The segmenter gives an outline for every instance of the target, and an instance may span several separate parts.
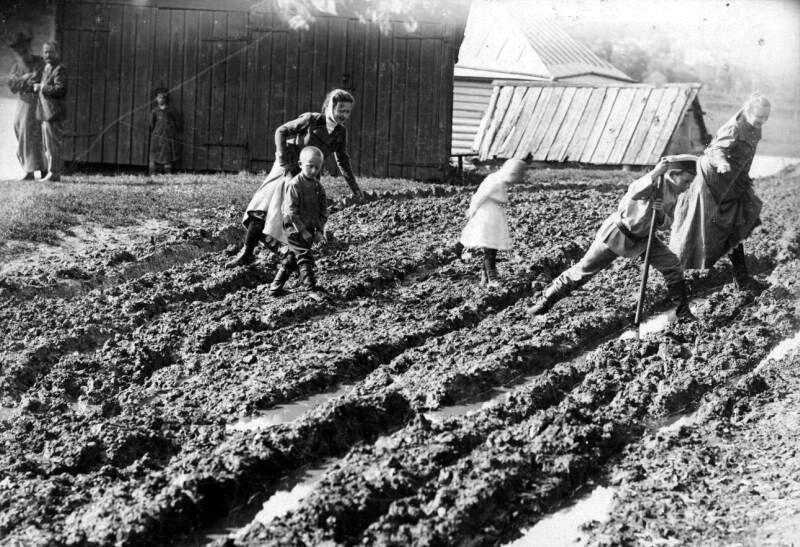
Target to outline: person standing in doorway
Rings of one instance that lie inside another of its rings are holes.
[[[43,45],[42,54],[45,63],[41,83],[34,84],[34,91],[38,93],[37,117],[42,123],[42,132],[45,155],[47,160],[48,174],[42,179],[54,182],[59,182],[63,166],[62,149],[64,133],[64,122],[66,115],[67,74],[64,65],[59,62],[57,46],[54,42],[50,41]]]
[[[18,96],[17,106],[14,122],[14,130],[18,145],[17,150],[17,157],[25,173],[22,180],[34,180],[34,171],[39,171],[42,178],[47,174],[42,147],[41,125],[37,119],[36,113],[38,97],[34,90],[34,85],[41,81],[44,65],[42,57],[33,55],[30,50],[31,36],[23,32],[18,32],[9,46],[17,56],[17,61],[11,68],[8,83],[11,92]]]

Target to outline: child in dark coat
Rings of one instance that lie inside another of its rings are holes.
[[[299,270],[299,283],[314,294],[321,290],[317,283],[314,268],[314,259],[312,247],[315,243],[323,243],[325,239],[324,230],[328,215],[327,208],[327,198],[319,178],[322,168],[324,155],[318,147],[306,146],[299,154],[300,173],[292,178],[284,187],[282,211],[288,250],[270,287],[270,294],[277,295],[282,293],[284,284],[295,270]]]
[[[149,174],[154,175],[160,165],[166,174],[172,173],[173,169],[179,158],[179,135],[183,129],[179,114],[170,105],[168,90],[164,88],[157,88],[156,93],[156,105],[151,112],[150,129],[151,133],[149,157]]]

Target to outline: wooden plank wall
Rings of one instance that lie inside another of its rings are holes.
[[[697,96],[698,84],[683,84],[660,87],[644,85],[611,85],[496,82],[487,111],[481,121],[474,146],[483,160],[494,158],[529,158],[535,161],[571,161],[601,165],[651,165],[666,153],[701,152],[706,138]]]
[[[357,175],[428,179],[442,175],[450,154],[453,105],[453,69],[463,34],[463,21],[422,21],[413,33],[397,22],[387,36],[374,25],[364,25],[354,18],[320,16],[308,31],[292,31],[282,17],[273,12],[249,11],[220,2],[130,2],[126,0],[61,0],[57,28],[70,78],[66,148],[67,161],[143,166],[147,164],[150,114],[154,88],[166,87],[184,122],[180,168],[194,170],[268,170],[274,158],[274,131],[279,125],[307,111],[319,111],[326,92],[335,87],[348,88],[356,97],[354,112],[348,123],[349,150]]]
[[[478,130],[481,119],[488,105],[492,92],[492,84],[490,80],[478,81],[473,81],[460,78],[456,78],[454,83],[453,98],[452,154],[468,154],[474,152],[473,143]]]

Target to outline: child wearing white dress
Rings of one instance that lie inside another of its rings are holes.
[[[522,181],[527,164],[517,159],[509,159],[503,165],[501,169],[487,176],[482,182],[473,196],[467,214],[468,221],[462,232],[460,243],[465,248],[483,248],[483,263],[482,280],[490,288],[499,286],[498,276],[496,268],[496,255],[498,250],[507,250],[511,248],[511,240],[507,221],[503,205],[508,202],[507,184]]]

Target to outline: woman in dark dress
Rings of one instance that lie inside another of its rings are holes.
[[[721,127],[699,161],[699,172],[688,192],[682,195],[676,207],[669,247],[679,258],[684,268],[710,268],[728,252],[733,267],[734,281],[739,289],[760,289],[760,284],[749,275],[745,261],[743,242],[759,224],[762,201],[756,196],[749,172],[761,134],[761,128],[770,115],[770,103],[764,95],[754,94],[747,100],[742,109]]]
[[[326,158],[333,154],[341,172],[355,196],[360,197],[362,193],[353,174],[347,149],[347,132],[343,124],[351,115],[354,102],[353,94],[341,89],[335,89],[327,94],[320,113],[312,112],[303,114],[296,119],[283,124],[275,131],[276,158],[270,172],[249,203],[242,221],[247,229],[244,245],[236,257],[227,263],[228,268],[252,263],[254,259],[253,252],[261,239],[282,242],[284,238],[280,211],[284,181],[299,173],[298,160],[300,150],[306,146],[314,146],[320,149]]]

